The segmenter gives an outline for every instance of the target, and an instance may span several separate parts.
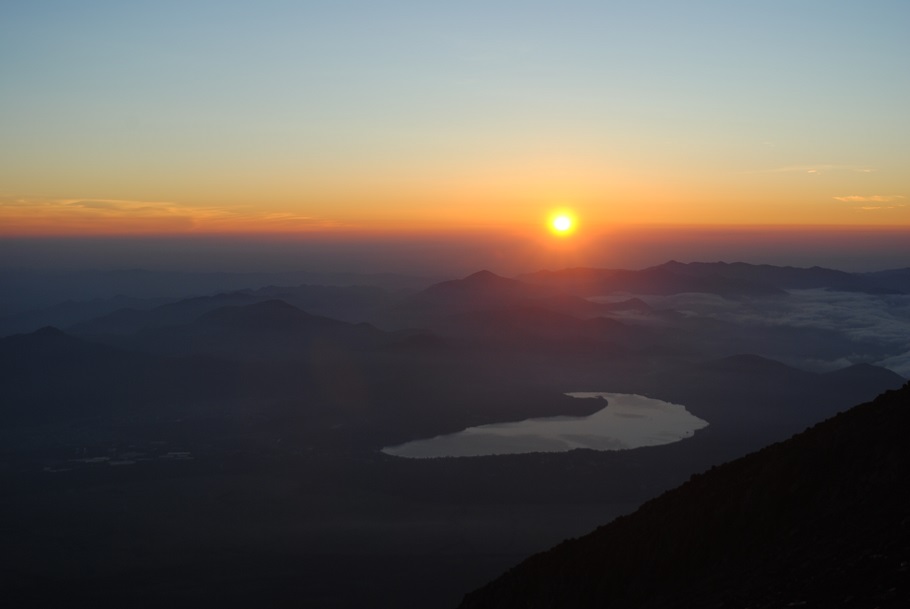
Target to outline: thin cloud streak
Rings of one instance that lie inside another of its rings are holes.
[[[152,201],[125,199],[83,198],[64,198],[8,196],[0,198],[0,235],[26,235],[45,234],[48,226],[56,226],[55,234],[148,234],[161,233],[288,232],[339,228],[345,225],[330,219],[288,212],[263,213],[251,207],[192,206],[170,201]]]
[[[803,173],[811,175],[816,175],[835,172],[866,173],[874,173],[877,169],[861,166],[842,165],[832,164],[813,164],[811,165],[803,165],[789,166],[767,169],[749,171],[743,172],[747,174],[765,174],[788,173]]]
[[[846,196],[838,196],[832,197],[836,200],[844,202],[859,203],[882,203],[898,201],[906,198],[902,195],[850,195]]]

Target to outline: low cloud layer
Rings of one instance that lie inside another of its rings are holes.
[[[871,363],[886,367],[910,379],[910,295],[880,295],[812,289],[808,290],[793,290],[788,297],[733,301],[707,294],[683,294],[658,299],[645,297],[654,306],[680,311],[690,317],[699,317],[730,323],[745,329],[753,328],[758,338],[763,330],[804,330],[824,332],[831,340],[818,341],[826,347],[815,358],[793,353],[789,359],[785,346],[771,355],[812,370],[823,371],[838,369],[857,363]],[[836,348],[840,350],[835,356],[830,351]]]

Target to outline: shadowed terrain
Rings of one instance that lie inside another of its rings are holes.
[[[588,535],[567,542],[531,558],[488,585],[464,598],[461,609],[587,607],[904,607],[910,599],[910,449],[905,436],[910,420],[910,384],[826,421],[786,441],[711,470]]]
[[[907,296],[898,293],[904,273],[887,274],[889,294],[858,276],[825,270],[670,264],[644,271],[569,270],[510,280],[486,271],[423,287],[385,276],[373,284],[272,286],[255,283],[276,277],[162,275],[139,290],[142,272],[113,276],[123,296],[93,292],[99,300],[55,304],[0,321],[26,330],[0,338],[0,517],[7,526],[0,589],[19,606],[114,602],[124,606],[228,606],[454,607],[464,595],[524,558],[614,519],[698,473],[782,439],[903,383],[903,355],[908,352]],[[382,454],[381,448],[479,426],[542,417],[591,415],[605,403],[566,396],[579,391],[639,394],[681,405],[710,424],[682,442],[620,451],[581,451],[464,458],[406,459]],[[56,315],[65,327],[29,327]],[[36,298],[21,281],[22,301]],[[187,299],[172,298],[192,283]],[[204,290],[227,283],[233,291]],[[63,287],[39,286],[45,295]]]

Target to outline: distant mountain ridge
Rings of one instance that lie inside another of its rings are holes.
[[[65,327],[97,318],[122,308],[146,310],[166,303],[235,292],[246,292],[259,299],[282,298],[302,307],[320,312],[328,312],[327,308],[342,302],[341,311],[358,314],[357,299],[381,298],[380,293],[413,292],[426,286],[435,279],[384,273],[375,274],[315,272],[236,273],[163,271],[130,269],[110,271],[32,271],[0,270],[0,336],[32,331],[46,325]]]
[[[669,294],[685,292],[699,292],[717,294],[723,296],[766,296],[783,295],[787,289],[804,289],[823,288],[833,290],[862,292],[874,294],[898,294],[910,292],[910,272],[902,270],[873,273],[852,273],[819,267],[805,268],[718,262],[708,263],[702,262],[684,263],[671,261],[638,271],[592,268],[576,268],[557,271],[541,271],[519,276],[518,279],[529,283],[557,288],[581,296],[593,296],[613,292],[623,292],[645,294]]]
[[[910,422],[910,383],[825,421],[792,438],[718,467],[643,505],[637,512],[531,558],[484,587],[467,595],[459,609],[537,609],[610,607],[615,609],[689,607],[905,607],[910,598],[910,445],[904,436]]]
[[[711,431],[736,434],[737,444],[745,449],[741,454],[773,442],[782,440],[812,424],[881,392],[902,387],[908,380],[890,370],[867,364],[854,365],[827,373],[812,372],[792,367],[778,361],[751,354],[742,354],[699,362],[687,362],[665,368],[643,379],[640,390],[673,402],[685,404],[692,413],[711,422]]]
[[[201,387],[211,380],[207,371],[197,367],[189,378],[183,372],[183,368],[170,360],[82,340],[53,327],[45,327],[32,333],[15,335],[0,339],[0,428],[26,423],[67,420],[74,418],[122,416],[135,408],[141,408],[160,400],[176,388]],[[217,387],[228,390],[230,384],[223,382]]]
[[[788,290],[865,290],[877,294],[885,293],[863,275],[818,268],[805,269],[740,263],[669,263],[641,271],[581,268],[539,272],[517,279],[503,277],[485,269],[462,278],[436,283],[416,293],[397,293],[371,286],[326,286],[268,287],[185,299],[146,310],[124,309],[65,328],[74,335],[118,346],[151,344],[130,338],[142,332],[147,339],[155,329],[193,325],[199,317],[218,308],[281,300],[311,314],[350,323],[366,322],[383,331],[436,334],[432,340],[410,340],[410,346],[443,347],[438,338],[515,350],[542,349],[561,341],[563,353],[575,340],[579,356],[599,342],[602,355],[619,353],[614,346],[660,357],[688,353],[698,358],[750,352],[818,369],[845,358],[854,362],[862,353],[865,361],[882,361],[897,354],[863,339],[864,334],[802,323],[777,323],[768,315],[763,327],[707,313],[687,311],[687,302],[702,302],[689,295],[694,291],[723,298],[727,304],[744,303],[756,310],[753,318],[762,314],[762,308],[788,308],[798,316],[797,298],[822,299],[827,295],[791,295]],[[637,291],[659,297],[647,302],[632,295]],[[681,294],[677,299],[660,298]]]
[[[878,363],[910,377],[910,321],[905,314],[910,298],[809,290],[735,273],[737,265],[670,263],[652,271],[580,271],[579,279],[613,277],[590,295],[483,272],[429,286],[271,285],[216,292],[199,282],[179,299],[112,298],[52,308],[0,322],[0,329],[42,323],[21,333],[0,337],[0,474],[0,518],[6,525],[0,577],[9,606],[157,606],[180,607],[214,606],[455,607],[463,595],[539,549],[588,531],[706,470],[763,447],[905,382],[896,372],[862,362]],[[696,500],[683,515],[665,514],[618,540],[625,555],[594,576],[607,581],[617,572],[631,587],[626,598],[605,605],[619,607],[639,589],[657,590],[668,580],[641,579],[624,565],[655,549],[671,558],[654,570],[719,563],[716,579],[678,602],[693,607],[722,607],[713,594],[734,591],[730,609],[798,606],[804,601],[736,551],[707,553],[728,536],[747,547],[807,528],[770,513],[754,538],[725,525],[705,551],[687,525],[740,519],[742,504],[804,498],[815,474],[826,480],[842,472],[847,491],[886,475],[890,441],[870,442],[877,430],[856,423],[868,440],[858,449],[844,448],[835,473],[810,468],[789,476],[803,460],[784,458],[772,477],[782,486],[749,486],[764,469],[734,470],[732,491],[748,493],[738,504],[722,490]],[[669,402],[710,423],[680,443],[623,451],[577,451],[460,459],[416,460],[391,457],[382,448],[481,426],[549,417],[583,417],[604,409],[604,400],[570,398],[567,392],[629,393]],[[785,594],[758,605],[720,580],[729,554],[734,583],[750,575]],[[891,561],[891,549],[861,550],[840,562],[846,570]],[[553,587],[540,593],[571,609],[586,601]],[[841,536],[837,528],[809,541],[826,553]],[[153,275],[140,272],[121,277],[157,291]],[[882,418],[895,438],[906,433],[905,422]],[[850,468],[868,457],[879,461],[861,477]],[[815,606],[850,608],[846,593]],[[639,297],[623,291],[637,285],[660,291]],[[676,538],[663,526],[677,520],[686,535]],[[826,499],[849,506],[850,495],[836,493]],[[797,563],[793,573],[816,557],[803,553]],[[888,523],[886,512],[866,512],[877,522]],[[867,606],[888,607],[889,597],[881,596]],[[844,277],[818,274],[824,284]]]
[[[729,298],[785,295],[787,290],[813,288],[879,294],[910,294],[910,268],[864,273],[852,273],[818,267],[804,268],[719,262],[668,263],[640,270],[593,268],[571,268],[554,271],[542,270],[509,278],[484,270],[463,278],[429,284],[426,279],[393,275],[363,275],[351,273],[173,273],[138,270],[67,274],[10,272],[0,273],[8,292],[2,305],[19,311],[0,317],[0,336],[32,331],[46,325],[69,328],[81,335],[136,332],[143,325],[167,325],[190,322],[185,313],[195,307],[208,310],[229,304],[241,304],[279,298],[307,311],[347,321],[389,320],[401,327],[414,315],[430,309],[454,311],[489,306],[528,304],[527,299],[546,309],[577,315],[596,315],[607,310],[647,310],[645,303],[593,303],[584,298],[617,293],[664,295],[695,292],[713,294]],[[314,283],[289,283],[303,279]],[[126,313],[121,309],[135,309],[136,313]]]
[[[369,286],[340,286],[301,285],[293,287],[269,286],[255,290],[245,290],[188,298],[154,307],[146,310],[122,309],[72,325],[67,330],[82,336],[126,335],[150,328],[187,324],[192,322],[201,315],[222,307],[248,305],[271,300],[281,300],[312,313],[337,318],[341,321],[362,321],[371,310],[382,305],[392,296],[381,288]]]
[[[416,304],[443,306],[448,308],[459,309],[465,306],[478,307],[500,304],[505,301],[513,302],[517,299],[534,298],[552,294],[552,290],[529,284],[519,280],[506,278],[483,269],[464,278],[437,283],[416,294],[411,300]]]
[[[375,348],[393,341],[393,336],[365,323],[354,324],[307,313],[281,300],[268,300],[251,304],[222,307],[206,312],[190,323],[144,330],[126,340],[125,344],[144,351],[167,355],[193,354],[240,360],[273,360],[305,358],[312,355],[314,349],[352,349],[356,351]]]
[[[745,281],[777,286],[784,289],[803,289],[824,288],[833,290],[862,292],[879,294],[896,293],[900,292],[871,274],[858,274],[820,267],[803,268],[786,266],[756,265],[739,262],[730,263],[722,262],[707,263],[703,262],[682,263],[671,261],[655,268],[664,268],[677,273],[695,276],[713,275],[741,281]]]
[[[588,268],[577,268],[558,271],[542,271],[520,276],[522,280],[532,284],[546,286],[582,296],[595,296],[619,292],[638,294],[663,295],[692,292],[708,293],[724,296],[778,296],[786,294],[783,289],[770,283],[736,277],[730,277],[711,272],[694,273],[681,270],[676,262],[637,271]]]

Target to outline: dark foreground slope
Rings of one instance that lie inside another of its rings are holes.
[[[910,388],[910,383],[824,422],[788,440],[714,469],[642,506],[636,513],[533,557],[481,589],[465,596],[461,609],[573,607],[629,608],[700,607],[906,607],[910,601],[910,444],[905,437],[910,426]]]

